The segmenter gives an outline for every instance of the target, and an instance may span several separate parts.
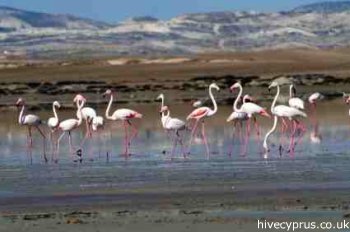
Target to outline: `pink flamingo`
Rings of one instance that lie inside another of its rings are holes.
[[[71,132],[77,128],[81,125],[83,120],[81,111],[85,103],[85,100],[81,99],[82,100],[79,100],[78,106],[77,119],[75,118],[67,119],[63,121],[60,122],[58,126],[58,129],[63,132],[59,138],[57,142],[57,154],[59,151],[59,145],[61,140],[66,133],[68,133],[68,137],[70,150],[71,155],[73,155],[73,148],[72,141]]]
[[[184,158],[186,158],[183,145],[182,136],[178,133],[181,131],[186,129],[186,125],[185,122],[177,118],[174,118],[170,117],[170,111],[168,107],[169,106],[163,106],[160,111],[160,112],[162,115],[163,128],[168,131],[173,131],[174,133],[174,139],[173,146],[171,154],[172,159],[178,142],[180,143],[182,151]],[[166,114],[164,113],[167,112]]]
[[[125,133],[124,140],[125,156],[129,156],[129,148],[131,141],[137,134],[137,129],[132,125],[131,120],[137,118],[141,119],[142,118],[142,114],[130,109],[124,109],[126,108],[115,110],[114,112],[111,116],[110,114],[110,110],[113,100],[113,92],[109,89],[102,95],[107,96],[111,97],[110,98],[105,114],[105,117],[110,120],[115,121],[123,121]],[[128,127],[130,126],[134,129],[134,133],[129,139],[128,136]]]
[[[245,146],[243,147],[246,147],[248,143],[248,138],[250,135],[250,124],[251,118],[253,118],[258,138],[260,141],[260,130],[255,115],[256,114],[267,117],[271,117],[266,110],[262,107],[252,102],[244,102],[239,110],[237,107],[238,112],[242,112],[246,113],[248,117],[248,121],[246,131],[245,142]],[[243,92],[243,88],[241,84],[237,82],[230,87],[231,92],[238,88],[239,89],[239,93],[237,97],[237,98],[241,98]],[[245,152],[244,150],[242,154],[246,153]]]
[[[16,106],[21,107],[22,107],[19,114],[18,121],[20,125],[27,126],[28,130],[28,134],[29,142],[27,140],[27,146],[30,151],[32,148],[33,143],[32,134],[32,127],[36,128],[42,137],[43,139],[43,154],[45,162],[47,162],[48,161],[46,155],[46,137],[42,130],[38,127],[42,124],[42,120],[37,115],[31,114],[24,114],[25,108],[25,103],[23,99],[19,98],[16,103]]]
[[[209,87],[209,95],[211,99],[214,106],[214,109],[210,109],[209,107],[200,107],[191,112],[187,117],[187,121],[192,119],[196,120],[192,130],[189,144],[188,153],[189,153],[192,143],[193,138],[197,129],[198,123],[200,120],[202,123],[202,136],[204,140],[205,145],[206,147],[207,157],[208,159],[210,154],[205,131],[204,118],[213,116],[217,111],[217,104],[213,95],[212,90],[212,89],[216,89],[218,91],[221,89],[215,83],[211,83]]]
[[[271,106],[271,113],[276,116],[281,118],[283,122],[282,121],[281,129],[282,133],[284,131],[283,126],[286,126],[286,123],[285,123],[283,118],[288,118],[293,123],[292,132],[289,151],[293,152],[294,150],[294,138],[296,131],[299,126],[304,132],[305,128],[306,127],[300,126],[301,123],[295,118],[298,117],[307,117],[307,115],[303,112],[295,108],[284,105],[279,105],[275,106],[278,98],[280,94],[280,88],[278,82],[274,81],[273,81],[268,88],[270,89],[274,87],[275,87],[277,88],[277,92]],[[281,144],[280,146],[280,152],[282,149]]]
[[[290,93],[290,98],[288,102],[290,107],[296,108],[297,109],[304,110],[304,102],[301,98],[295,97],[293,96],[296,94],[296,90],[293,84],[290,85],[290,90],[289,95]]]

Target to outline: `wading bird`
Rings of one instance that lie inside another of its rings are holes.
[[[59,123],[58,128],[62,133],[59,138],[57,142],[57,154],[59,151],[59,145],[61,140],[66,133],[68,133],[69,146],[70,152],[73,157],[74,153],[72,142],[71,132],[80,126],[82,123],[83,118],[82,117],[82,108],[84,107],[85,101],[86,100],[82,99],[78,101],[78,108],[77,115],[77,119],[75,118],[67,119]]]
[[[247,121],[249,118],[247,113],[239,111],[237,106],[240,99],[238,98],[236,98],[233,104],[233,111],[227,119],[226,121],[228,122],[232,122],[232,120],[234,124],[233,131],[233,138],[235,137],[235,133],[239,132],[238,134],[241,142],[241,144],[243,140],[242,135],[243,122]],[[243,98],[243,103],[249,102],[253,100],[252,99],[247,93]],[[233,144],[232,143],[229,151],[229,155],[232,155],[233,148]]]
[[[50,141],[52,153],[54,153],[54,151],[56,147],[54,136],[54,135],[57,130],[59,123],[59,119],[56,110],[56,108],[60,108],[61,107],[59,102],[58,101],[54,101],[52,104],[52,109],[54,116],[55,117],[50,117],[47,122],[47,124],[50,130]],[[53,160],[53,157],[52,158]]]
[[[42,137],[43,141],[43,154],[45,162],[47,162],[48,161],[46,155],[46,137],[42,130],[40,128],[41,123],[42,125],[42,120],[37,115],[31,114],[26,114],[24,113],[25,109],[25,101],[21,98],[19,98],[16,103],[16,106],[21,107],[18,118],[18,122],[20,125],[27,126],[28,130],[27,145],[27,149],[31,151],[33,144],[32,132],[32,128],[33,128],[37,129]]]
[[[189,144],[188,153],[189,153],[192,144],[193,138],[197,129],[198,123],[200,120],[202,123],[202,135],[205,145],[207,154],[207,158],[209,158],[210,154],[210,153],[207,140],[205,133],[205,128],[204,119],[207,117],[213,116],[217,111],[217,104],[213,95],[212,90],[212,89],[216,89],[218,91],[221,89],[215,83],[211,83],[209,87],[209,95],[214,107],[215,108],[211,109],[208,107],[200,107],[192,111],[187,117],[187,121],[193,119],[195,120],[195,123],[192,129],[191,136]]]
[[[283,105],[276,105],[277,100],[280,94],[280,88],[278,82],[274,81],[268,86],[269,90],[274,87],[277,87],[277,91],[274,99],[271,106],[271,113],[276,116],[281,118],[282,119],[281,130],[282,134],[281,136],[282,138],[284,132],[285,132],[286,123],[283,118],[285,118],[289,119],[293,124],[291,138],[290,144],[289,151],[294,151],[294,137],[297,130],[299,127],[303,132],[305,131],[305,127],[295,118],[298,117],[307,117],[307,115],[303,112],[295,108],[289,106]],[[280,145],[280,150],[281,152],[282,148]]]
[[[168,131],[172,131],[173,133],[173,145],[171,153],[171,157],[173,157],[175,152],[176,147],[178,142],[180,143],[182,151],[184,158],[186,158],[186,155],[184,149],[182,136],[180,135],[180,131],[186,130],[186,126],[185,122],[177,118],[172,118],[170,115],[170,111],[168,107],[169,106],[163,106],[160,111],[162,115],[163,128]]]
[[[248,141],[248,139],[250,135],[250,122],[252,117],[254,122],[258,138],[260,141],[260,129],[257,121],[255,115],[259,115],[267,117],[271,117],[266,110],[262,107],[252,102],[244,102],[239,109],[236,107],[237,112],[242,112],[247,114],[248,118],[248,122],[246,127],[245,146],[246,148]],[[231,92],[238,88],[239,92],[237,98],[241,98],[243,92],[243,88],[241,84],[237,82],[230,87]],[[245,153],[245,152],[246,151],[242,152]]]
[[[129,147],[131,143],[131,141],[137,134],[137,129],[135,128],[131,122],[132,119],[140,119],[142,118],[142,114],[130,109],[124,109],[126,108],[115,110],[111,116],[110,114],[110,110],[113,100],[113,92],[109,89],[102,95],[105,96],[110,97],[110,99],[105,113],[105,117],[110,120],[115,121],[123,121],[125,133],[124,138],[124,152],[125,156],[131,155],[129,153]],[[128,134],[128,127],[131,126],[133,130],[133,135],[129,137]]]
[[[97,115],[96,112],[93,108],[89,107],[83,107],[81,110],[82,117],[86,124],[86,131],[85,138],[90,137],[91,139],[92,135],[91,128],[93,117],[94,119]],[[83,102],[86,102],[87,101],[85,97],[80,94],[77,94],[73,100],[77,107],[77,112],[76,114],[78,118],[78,112],[79,102],[85,101]]]

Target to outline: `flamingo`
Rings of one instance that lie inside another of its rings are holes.
[[[187,121],[192,119],[196,120],[192,130],[188,149],[190,150],[192,143],[192,141],[198,125],[198,122],[201,121],[202,123],[202,136],[204,140],[205,145],[207,154],[207,158],[209,158],[209,149],[205,132],[204,118],[213,116],[217,111],[218,109],[217,104],[213,95],[212,90],[212,89],[216,89],[218,91],[220,90],[219,86],[215,83],[211,83],[209,87],[209,95],[214,107],[214,109],[210,109],[209,107],[201,107],[197,108],[190,113],[187,117],[186,119]]]
[[[288,118],[289,120],[293,122],[292,134],[290,146],[290,151],[293,151],[294,147],[294,146],[291,145],[294,143],[294,136],[297,128],[297,124],[299,127],[300,123],[301,122],[297,121],[296,117],[308,117],[305,113],[298,109],[289,106],[283,105],[281,105],[275,106],[280,93],[280,88],[278,82],[274,81],[273,81],[268,88],[269,88],[269,90],[274,87],[278,88],[277,89],[277,92],[271,106],[271,113],[276,116],[281,118],[282,119],[281,130],[283,135],[284,129],[285,126],[286,128],[286,122],[285,124],[284,118]],[[304,127],[301,127],[302,130],[305,130]],[[282,148],[280,145],[280,152]]]
[[[18,107],[22,107],[19,114],[18,121],[19,125],[27,126],[28,130],[29,144],[27,141],[27,145],[30,150],[31,150],[33,144],[32,133],[32,127],[36,128],[42,137],[43,139],[43,154],[45,162],[47,162],[48,161],[46,155],[46,137],[42,130],[41,130],[39,126],[43,123],[39,116],[32,114],[24,114],[25,108],[25,101],[21,98],[19,98],[16,103],[17,108]]]
[[[249,119],[248,114],[244,112],[240,112],[237,107],[237,106],[239,99],[240,98],[236,98],[233,105],[233,111],[227,119],[226,121],[229,122],[233,121],[234,122],[234,126],[233,128],[234,130],[233,135],[234,138],[235,134],[235,133],[238,129],[238,124],[240,125],[239,134],[241,134],[241,131],[243,126],[243,122],[247,121]],[[243,103],[245,103],[249,101],[252,101],[252,98],[248,95],[246,94],[243,98]],[[229,155],[231,155],[233,147],[233,145],[232,145],[229,152]],[[242,141],[241,135],[239,136],[241,139]]]
[[[58,128],[62,133],[59,138],[57,142],[57,154],[59,150],[59,145],[61,140],[66,133],[68,133],[68,137],[70,150],[71,155],[73,155],[73,150],[72,141],[71,132],[77,128],[81,125],[83,120],[82,115],[82,108],[84,107],[85,101],[84,99],[80,99],[78,103],[77,119],[75,118],[67,119],[59,123]]]
[[[318,121],[316,114],[316,108],[317,102],[323,99],[324,97],[321,93],[317,92],[316,92],[314,93],[313,93],[309,96],[308,101],[311,106],[311,117],[310,117],[312,125],[313,125],[313,130],[310,135],[310,139],[312,143],[320,144],[322,140],[322,137],[319,132],[318,125],[319,124]]]
[[[296,108],[297,109],[304,110],[304,102],[301,98],[295,97],[294,96],[296,92],[296,90],[293,84],[290,85],[290,90],[289,92],[290,98],[288,102],[290,107]]]
[[[109,96],[110,98],[107,108],[105,112],[105,117],[110,120],[115,121],[123,121],[125,133],[124,140],[125,156],[129,156],[129,148],[131,141],[137,134],[137,129],[132,125],[131,120],[134,119],[141,119],[143,115],[133,110],[124,108],[116,110],[114,112],[111,116],[110,114],[110,110],[113,100],[113,92],[109,89],[107,89],[103,96]],[[134,131],[134,135],[129,138],[128,137],[128,126],[132,127]]]
[[[52,104],[52,109],[54,116],[55,117],[50,117],[47,122],[47,124],[50,129],[50,136],[51,146],[53,149],[54,145],[53,136],[55,131],[57,130],[59,123],[59,119],[56,111],[56,107],[59,108],[61,107],[59,102],[58,101],[54,101]]]
[[[248,117],[248,121],[246,130],[245,143],[245,148],[248,142],[248,138],[250,135],[250,124],[251,118],[253,118],[257,135],[260,141],[260,130],[255,115],[256,114],[267,117],[271,117],[266,110],[262,107],[252,102],[246,102],[242,104],[240,109],[236,108],[237,111],[246,113]],[[241,98],[243,92],[243,88],[241,84],[237,82],[230,87],[231,92],[238,88],[239,89],[239,93],[237,97],[238,99]]]
[[[316,93],[311,94],[308,99],[308,101],[311,106],[312,118],[311,116],[312,122],[313,124],[317,124],[316,113],[316,106],[318,101],[323,99],[324,97],[321,93],[317,92],[314,92]],[[346,93],[342,93],[344,94],[344,99],[345,97]]]
[[[162,115],[163,128],[168,131],[173,131],[174,133],[174,142],[171,154],[171,157],[173,157],[177,144],[178,140],[181,146],[182,150],[182,151],[184,158],[186,158],[183,145],[182,138],[179,133],[179,131],[187,129],[186,128],[186,123],[183,121],[177,118],[174,118],[170,117],[170,111],[168,107],[169,106],[163,106],[160,111],[160,112]],[[166,114],[164,113],[167,112]]]
[[[96,112],[93,108],[89,107],[83,107],[81,110],[82,117],[86,124],[86,131],[85,138],[90,137],[90,139],[92,135],[91,130],[91,126],[93,118],[94,118],[97,116]],[[74,99],[73,101],[76,103],[77,109],[77,114],[76,112],[77,118],[79,113],[78,112],[79,102],[83,101],[86,102],[86,98],[82,95],[81,94],[77,94]]]

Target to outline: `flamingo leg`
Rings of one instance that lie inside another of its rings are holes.
[[[243,141],[243,122],[241,121],[239,122],[240,126],[239,131],[240,142],[242,145]]]
[[[28,126],[28,131],[29,143],[27,145],[29,146],[27,147],[31,149],[33,145],[32,133],[31,126]]]
[[[180,145],[181,145],[181,151],[183,155],[184,158],[186,158],[185,148],[183,142],[183,136],[180,135],[178,130],[177,129],[176,133],[178,137]]]
[[[54,153],[55,147],[54,136],[54,132],[56,131],[50,131],[49,137],[50,143],[51,159],[51,163],[54,159]]]
[[[66,132],[63,132],[57,140],[56,153],[56,158],[55,162],[57,162],[58,158],[60,143],[61,140],[64,136]]]
[[[304,124],[298,121],[296,121],[297,125],[297,126],[300,130],[300,132],[298,136],[294,146],[295,146],[300,143],[301,139],[305,133],[306,132],[306,128]]]
[[[288,130],[288,125],[285,119],[282,116],[281,121],[282,121],[281,126],[280,144],[279,151],[280,149],[280,155],[282,154],[283,146],[286,134],[287,128]]]
[[[46,154],[46,137],[42,130],[38,127],[40,126],[36,126],[36,128],[39,132],[41,135],[43,139],[43,155],[45,162],[49,162],[48,161]]]
[[[238,129],[237,122],[238,121],[234,121],[234,124],[232,128],[233,129],[232,134],[232,139],[229,146],[229,150],[228,154],[231,158],[233,151],[234,143],[236,134]]]
[[[127,156],[129,155],[128,150],[129,145],[127,144],[129,143],[128,140],[128,125],[126,121],[123,121],[124,127],[124,155]]]
[[[196,120],[191,132],[190,143],[189,141],[188,149],[187,153],[189,154],[190,152],[190,148],[191,150],[192,143],[195,133],[196,132],[199,120],[196,119]]]
[[[131,142],[132,140],[138,136],[138,129],[132,124],[130,120],[127,120],[128,125],[131,127],[132,131],[132,135],[130,136],[128,144],[130,148]]]
[[[73,154],[73,152],[74,148],[73,150],[72,139],[71,133],[72,132],[68,131],[68,136],[70,151],[70,153],[73,159],[74,159]]]
[[[241,150],[241,156],[245,156],[247,151],[248,140],[250,135],[250,121],[251,119],[249,118],[247,123],[246,125],[246,129],[245,140],[243,146]]]
[[[294,143],[295,135],[297,128],[296,122],[297,121],[293,120],[293,124],[292,129],[290,142],[289,149],[290,154],[293,155],[294,153]]]
[[[177,144],[178,139],[176,133],[176,131],[174,131],[173,142],[173,146],[171,152],[171,159],[173,159]]]
[[[208,144],[207,139],[205,132],[205,125],[203,120],[202,123],[202,135],[206,149],[207,157],[208,160],[210,157],[210,153]]]
[[[254,122],[255,128],[259,142],[260,144],[260,129],[259,125],[255,116],[253,116],[253,120]]]

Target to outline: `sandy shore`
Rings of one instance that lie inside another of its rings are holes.
[[[196,192],[168,194],[147,194],[68,196],[53,197],[43,200],[44,197],[25,199],[13,199],[1,202],[1,217],[0,231],[115,231],[162,231],[166,229],[170,231],[233,231],[257,231],[257,220],[282,221],[302,220],[307,221],[319,221],[325,218],[330,221],[340,221],[349,217],[349,198],[348,189],[328,190],[314,189],[312,190],[280,190],[272,191],[268,190],[246,191],[233,190],[226,192],[220,192],[204,193]],[[82,204],[80,198],[88,198],[92,202]]]

